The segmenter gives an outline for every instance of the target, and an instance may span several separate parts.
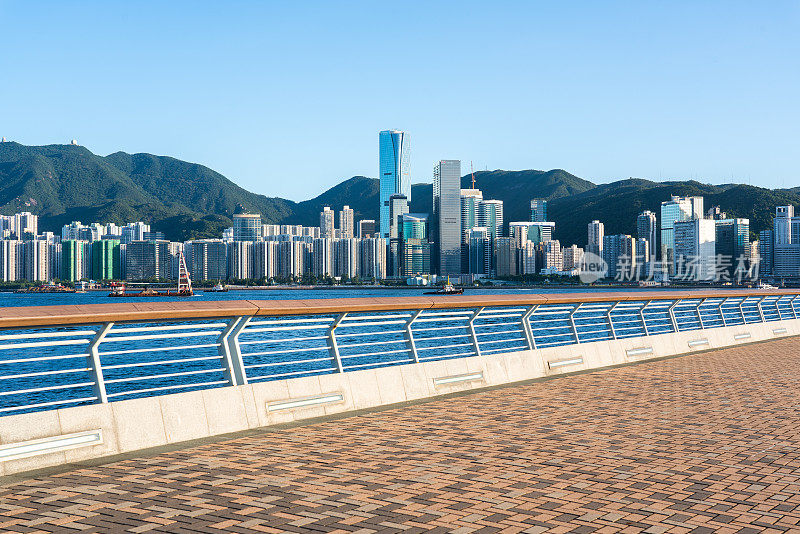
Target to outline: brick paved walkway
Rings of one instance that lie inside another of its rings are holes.
[[[31,480],[0,488],[0,531],[5,532],[193,532],[578,532],[719,533],[800,532],[800,340],[788,339],[502,389],[248,437]]]

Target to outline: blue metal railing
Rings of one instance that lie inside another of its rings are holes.
[[[340,313],[283,317],[226,317],[218,319],[91,324],[63,327],[42,327],[8,330],[0,332],[0,416],[10,414],[272,380],[542,348],[784,320],[798,318],[800,295],[780,295],[558,303],[552,304]]]

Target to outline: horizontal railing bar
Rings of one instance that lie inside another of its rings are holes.
[[[219,347],[219,343],[213,343],[211,344],[183,345],[181,346],[154,347],[135,349],[131,349],[112,351],[102,351],[97,354],[104,356],[108,355],[108,356],[128,354],[134,354],[146,352],[159,352],[181,350],[187,350],[201,348]]]
[[[75,340],[70,340],[48,341],[24,343],[0,344],[0,350],[9,350],[25,348],[47,347],[52,346],[78,345],[89,344],[91,340],[85,339],[79,339]]]
[[[225,323],[194,323],[196,324],[173,325],[146,326],[140,327],[125,327],[113,328],[112,333],[119,333],[144,332],[179,330],[185,330],[209,328],[223,328],[228,325]]]
[[[90,368],[78,368],[74,369],[58,370],[48,371],[44,371],[27,373],[21,374],[0,376],[0,380],[5,380],[23,378],[54,375],[74,373],[79,372],[86,372],[90,370]]]
[[[105,343],[129,341],[157,340],[166,339],[188,338],[199,337],[218,336],[222,331],[200,331],[180,333],[170,334],[160,334],[137,336],[106,336],[100,343]]]
[[[299,326],[271,327],[251,327],[249,324],[242,332],[242,334],[248,333],[265,332],[291,331],[300,330],[304,330],[325,329],[329,328],[329,324],[315,324],[317,325]]]
[[[105,384],[120,383],[142,381],[164,378],[169,378],[179,376],[187,376],[199,374],[205,374],[215,372],[224,372],[225,368],[215,368],[213,369],[203,370],[185,371],[173,373],[169,373],[154,375],[145,375],[132,377],[113,379],[106,379]]]
[[[424,328],[413,328],[414,333],[420,332],[433,331],[446,330],[459,329],[463,329],[468,328],[468,323],[463,325],[451,326],[442,327]]]
[[[435,317],[443,317],[460,316],[464,315],[471,316],[474,312],[470,310],[459,310],[461,311],[441,312],[431,312],[425,311],[419,316],[424,318]]]
[[[403,339],[393,339],[395,340],[376,341],[372,342],[354,343],[350,344],[344,343],[339,344],[339,348],[343,350],[345,349],[357,347],[377,345],[390,344],[404,343],[407,341]]]
[[[0,341],[16,339],[34,339],[43,338],[64,337],[87,336],[96,334],[96,332],[92,330],[87,330],[81,331],[62,332],[58,331],[54,332],[42,332],[23,334],[16,334],[0,335]]]
[[[340,326],[350,321],[377,319],[383,320],[388,319],[408,318],[412,316],[412,313],[405,314],[380,315],[368,316],[363,315],[359,316],[346,316],[340,324]]]
[[[403,334],[407,331],[403,330],[390,330],[388,331],[369,332],[357,333],[340,333],[337,331],[336,335],[337,339],[345,337],[373,336],[376,335]]]
[[[445,339],[452,339],[459,338],[470,337],[470,334],[460,334],[456,335],[443,336],[425,337],[419,337],[414,339],[418,342],[438,340]]]
[[[306,352],[324,350],[328,350],[328,346],[322,346],[318,347],[305,347],[293,349],[291,348],[287,348],[279,350],[269,351],[263,351],[242,353],[242,357],[258,356],[278,354],[285,354],[299,352]]]
[[[472,346],[471,342],[464,344],[458,344],[440,345],[432,347],[417,347],[417,351],[426,350],[433,350],[448,349],[458,347],[468,346]]]
[[[325,340],[329,338],[326,336],[304,336],[306,337],[289,338],[271,339],[241,340],[239,342],[240,345],[247,345],[265,343],[273,343],[282,342],[286,343],[293,342],[305,341],[318,340]]]
[[[362,358],[368,356],[375,356],[387,354],[396,354],[404,352],[409,352],[409,349],[405,348],[400,350],[386,351],[373,352],[362,354],[344,355],[340,355],[340,359],[345,360],[343,359]]]
[[[391,320],[387,321],[370,322],[362,323],[347,323],[343,322],[339,324],[337,328],[352,328],[359,327],[378,326],[396,324],[406,324],[407,321],[401,320]]]
[[[332,359],[329,355],[328,357],[291,361],[285,361],[265,363],[259,364],[245,365],[244,368],[247,369],[252,369],[270,367],[276,367],[280,366],[301,364],[318,362],[323,361],[329,361]]]
[[[72,354],[68,355],[50,356],[41,357],[37,357],[23,358],[7,360],[0,360],[0,365],[19,363],[23,363],[43,361],[58,360],[81,358],[85,358],[88,356],[85,354]]]
[[[418,318],[414,324],[423,323],[435,323],[450,322],[461,321],[468,322],[471,316],[458,316],[460,317],[449,319],[422,319]]]
[[[115,365],[104,365],[102,370],[120,369],[136,367],[140,367],[162,365],[177,363],[214,360],[219,360],[223,358],[220,356],[209,356],[207,357],[187,358],[158,361],[135,363],[131,363]]]
[[[525,331],[521,329],[516,329],[514,330],[510,330],[498,332],[489,332],[477,333],[474,335],[478,336],[499,335],[509,334],[522,333]]]

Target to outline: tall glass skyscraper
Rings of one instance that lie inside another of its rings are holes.
[[[702,219],[704,214],[703,205],[703,197],[684,197],[672,196],[670,201],[661,202],[661,256],[663,261],[668,262],[669,266],[669,274],[674,274],[675,245],[674,222],[685,221],[695,219]]]
[[[439,275],[458,275],[461,271],[461,217],[460,194],[461,165],[459,160],[441,160],[434,168],[433,179],[433,225],[436,232],[431,236],[435,242],[435,267]]]
[[[379,133],[379,164],[380,204],[379,208],[381,237],[388,238],[391,224],[389,209],[390,209],[390,196],[395,195],[405,195],[406,199],[411,199],[410,160],[410,135],[400,130],[386,130]]]

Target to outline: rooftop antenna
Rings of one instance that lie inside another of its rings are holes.
[[[474,172],[473,163],[471,160],[470,164],[471,170],[471,175],[472,189],[475,189],[475,183]]]

